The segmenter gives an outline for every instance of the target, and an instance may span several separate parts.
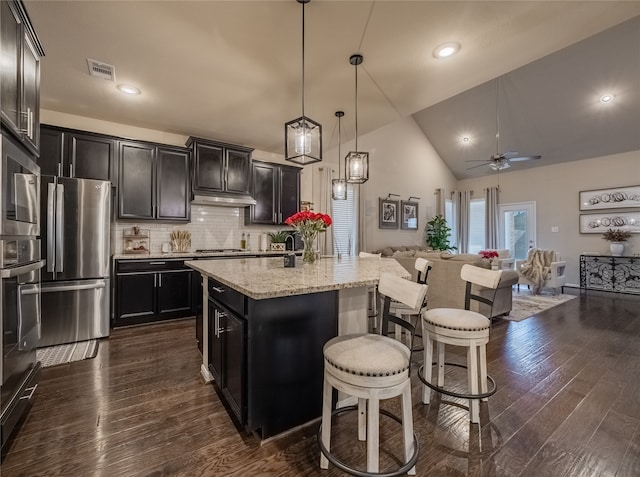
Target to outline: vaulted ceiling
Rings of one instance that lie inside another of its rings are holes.
[[[360,136],[411,114],[458,179],[493,173],[488,167],[469,168],[468,160],[485,159],[496,152],[496,80],[499,76],[500,152],[540,153],[543,159],[518,163],[521,168],[640,149],[640,1],[313,1],[305,6],[305,114],[323,124],[326,149],[336,145],[334,111],[344,109],[343,141],[354,137],[354,67],[349,64],[349,55],[358,52],[365,57],[358,76],[358,131]],[[47,54],[42,63],[41,108],[185,135],[194,135],[249,145],[260,150],[283,154],[284,123],[301,115],[301,5],[294,1],[24,1]],[[115,83],[88,75],[87,58],[116,66]],[[459,54],[446,59],[435,59],[432,53],[436,45],[451,41],[460,42]],[[143,92],[138,96],[124,96],[114,87],[121,83],[134,84]],[[596,100],[605,91],[616,95],[607,108]],[[465,134],[470,139],[463,148],[459,139]]]

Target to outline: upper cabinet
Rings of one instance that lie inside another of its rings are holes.
[[[42,125],[41,132],[40,157],[38,161],[42,174],[69,177],[111,181],[115,186],[117,182],[116,155],[116,138],[82,131],[71,130],[52,126]]]
[[[193,157],[193,167],[192,186],[193,194],[216,195],[249,195],[251,178],[251,158],[252,148],[222,143],[205,139],[190,137],[186,145],[191,149]]]
[[[40,58],[44,56],[44,52],[30,21],[22,2],[10,0],[0,2],[0,22],[1,27],[0,38],[0,62],[2,66],[0,70],[0,117],[3,125],[10,131],[32,152],[37,155],[39,151],[40,140],[39,121],[39,110]]]
[[[119,182],[118,193],[119,199],[118,218],[124,219],[174,221],[188,221],[190,217],[190,151],[182,148],[142,142],[122,141],[119,145]]]
[[[245,208],[245,224],[281,225],[290,216],[299,211],[300,203],[300,168],[296,167],[258,161],[254,161],[252,165],[252,195],[257,204]]]

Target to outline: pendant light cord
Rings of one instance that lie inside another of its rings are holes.
[[[302,115],[305,119],[305,111],[304,107],[305,103],[305,93],[304,89],[305,81],[305,16],[304,11],[305,3],[302,3]],[[303,118],[303,124],[305,121]],[[303,125],[306,127],[306,124]]]
[[[358,152],[358,63],[355,66],[355,151]]]
[[[341,116],[338,116],[338,149],[339,163],[338,167],[339,171],[339,181],[341,178]]]
[[[496,156],[500,155],[499,148],[499,77],[497,77],[496,80]]]

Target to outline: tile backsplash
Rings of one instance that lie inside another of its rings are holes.
[[[192,205],[191,216],[191,223],[186,223],[126,222],[113,222],[111,226],[111,248],[113,254],[120,254],[123,250],[123,229],[138,225],[143,229],[150,229],[150,252],[155,253],[161,252],[162,244],[170,241],[170,233],[175,230],[188,230],[191,234],[191,251],[198,249],[233,248],[240,248],[242,232],[250,234],[248,246],[252,250],[259,251],[260,234],[280,229],[289,229],[289,226],[268,226],[244,225],[244,208]]]

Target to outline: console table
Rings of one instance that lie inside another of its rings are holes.
[[[580,255],[580,287],[583,289],[607,291],[625,293],[640,294],[640,257],[600,255]]]

